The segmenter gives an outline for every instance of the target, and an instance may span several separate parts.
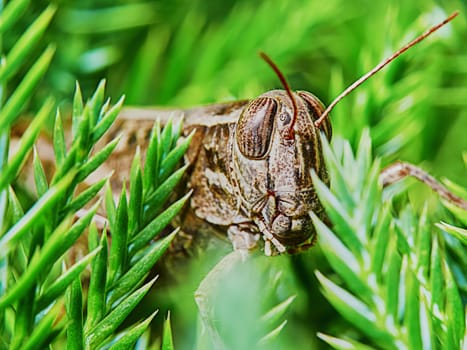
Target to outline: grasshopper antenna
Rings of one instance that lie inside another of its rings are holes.
[[[292,122],[290,126],[289,133],[287,139],[294,139],[294,125],[296,121],[297,117],[298,109],[297,105],[296,100],[290,87],[283,74],[278,67],[272,60],[270,57],[263,52],[259,52],[260,57],[272,68],[280,80],[285,90],[290,98],[292,102],[293,110],[293,115]]]
[[[381,62],[371,70],[356,81],[352,84],[333,100],[332,102],[315,122],[315,127],[318,128],[338,102],[340,102],[343,98],[349,94],[369,78],[374,75],[383,68],[391,62],[410,48],[420,42],[434,32],[449,22],[456,17],[460,13],[456,11],[443,21],[429,29],[412,41]]]

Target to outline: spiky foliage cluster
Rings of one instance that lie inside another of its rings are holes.
[[[67,293],[67,315],[70,322],[67,328],[67,347],[94,349],[106,348],[117,349],[127,349],[135,344],[145,331],[157,311],[144,320],[123,330],[119,327],[147,293],[156,279],[145,282],[146,278],[155,264],[167,249],[176,232],[172,233],[149,246],[150,242],[165,228],[185,203],[187,195],[163,210],[163,206],[182,176],[185,169],[175,170],[189,143],[189,138],[176,147],[176,142],[180,135],[181,125],[173,129],[170,123],[162,133],[157,123],[151,135],[144,172],[141,167],[140,154],[136,154],[132,164],[129,182],[129,197],[124,187],[116,204],[114,201],[114,193],[110,185],[106,186],[105,209],[111,241],[110,245],[105,231],[99,236],[96,226],[91,226],[88,237],[90,251],[97,253],[91,264],[91,272],[86,302],[86,317],[83,318],[83,306],[80,280],[76,278]],[[104,178],[82,192],[78,198],[93,199],[106,182]],[[105,114],[101,113],[99,117],[100,122],[91,128],[98,133],[100,123],[110,125],[118,114],[110,111]],[[119,140],[115,139],[93,157],[106,159]],[[74,113],[87,115],[86,108],[82,109],[79,96],[74,103]],[[103,90],[101,85],[87,107],[92,110],[92,102],[96,100],[102,103],[102,99],[97,98]],[[85,167],[94,169],[94,163],[91,159]],[[95,143],[99,137],[89,137]],[[81,200],[80,205],[85,204],[88,200]],[[74,206],[75,213],[80,206]]]
[[[16,197],[13,189],[6,187],[6,201],[2,215],[6,219],[1,240],[3,274],[0,308],[2,312],[2,339],[6,348],[42,348],[53,342],[61,342],[55,338],[66,329],[66,348],[81,349],[96,349],[101,348],[126,349],[139,339],[154,315],[119,333],[117,329],[154,283],[154,279],[142,285],[146,276],[173,239],[174,233],[148,248],[147,243],[155,238],[180,209],[186,199],[182,198],[161,212],[161,208],[184,171],[175,171],[175,166],[186,148],[187,142],[175,148],[179,130],[162,133],[156,128],[151,139],[151,157],[147,161],[148,172],[142,172],[138,154],[134,160],[131,171],[129,200],[123,190],[117,205],[113,200],[112,190],[108,187],[106,199],[106,211],[112,242],[109,249],[105,229],[100,238],[95,225],[89,226],[100,202],[84,210],[84,214],[74,222],[77,213],[91,201],[107,182],[105,178],[76,193],[76,188],[92,172],[105,161],[117,144],[118,138],[91,154],[95,144],[116,118],[121,107],[122,101],[110,108],[109,102],[104,103],[104,85],[100,84],[90,101],[84,106],[78,89],[74,99],[73,118],[73,141],[68,149],[65,144],[64,131],[58,113],[55,121],[54,146],[57,168],[51,180],[47,180],[40,159],[35,155],[33,163],[35,186],[38,199],[26,213]],[[77,261],[70,261],[69,251],[88,227],[89,253]],[[91,261],[90,281],[85,304],[83,302],[81,274]],[[159,185],[142,181],[149,173],[159,180]],[[63,314],[63,295],[67,292],[65,316]],[[86,317],[82,316],[86,305]]]
[[[385,198],[379,185],[380,161],[371,158],[371,144],[368,134],[362,137],[356,156],[354,156],[349,144],[336,139],[332,152],[328,144],[323,144],[333,189],[329,189],[315,176],[315,182],[319,196],[333,224],[333,228],[328,228],[312,213],[320,238],[320,245],[338,278],[334,281],[317,272],[324,293],[333,306],[374,344],[383,349],[420,349],[425,348],[460,349],[465,341],[464,336],[466,321],[464,308],[459,291],[448,263],[448,257],[443,248],[444,238],[428,221],[426,208],[418,218],[409,204],[397,213],[392,213],[391,198]],[[337,349],[366,349],[366,345],[354,339],[337,338],[321,335],[323,339]],[[359,176],[350,178],[345,175],[356,170]]]
[[[96,349],[101,348],[126,349],[137,341],[148,326],[154,315],[123,330],[117,329],[151,287],[155,280],[144,283],[145,278],[173,239],[174,232],[148,248],[148,242],[154,239],[183,206],[186,196],[162,211],[164,204],[183,174],[184,169],[175,170],[189,143],[189,138],[177,146],[176,142],[180,134],[181,126],[172,128],[171,123],[162,133],[157,124],[151,136],[145,170],[141,169],[139,154],[135,157],[131,170],[129,200],[124,189],[116,205],[113,200],[112,188],[108,187],[105,205],[112,244],[108,247],[106,229],[100,234],[91,222],[100,204],[95,198],[108,179],[104,178],[78,192],[78,186],[107,159],[117,144],[118,139],[111,140],[100,149],[95,149],[96,144],[112,124],[120,111],[124,99],[111,106],[110,100],[104,101],[104,83],[100,85],[85,105],[78,85],[74,98],[70,141],[66,139],[60,113],[56,114],[53,132],[53,151],[55,158],[55,170],[51,178],[47,178],[42,162],[35,151],[32,166],[36,199],[29,208],[25,208],[18,199],[12,184],[33,148],[33,144],[42,126],[54,108],[53,99],[48,99],[39,110],[34,120],[24,133],[14,152],[9,156],[9,132],[12,122],[18,117],[47,68],[53,55],[53,49],[47,47],[31,68],[23,66],[24,57],[36,47],[56,8],[51,6],[45,10],[25,32],[7,54],[1,71],[2,87],[6,102],[2,103],[0,123],[2,127],[0,191],[1,195],[1,294],[0,298],[1,348],[39,349],[57,343],[70,349]],[[2,34],[14,25],[22,8],[27,5],[25,1],[14,1],[7,6],[0,17]],[[79,259],[72,258],[79,253],[70,254],[85,231],[89,232],[89,250]],[[22,69],[28,70],[10,95],[7,91],[9,79]],[[82,273],[90,263],[92,267],[86,296],[83,304]],[[166,344],[170,348],[170,326],[166,324]]]
[[[108,188],[104,200],[109,222],[106,230],[116,237],[109,242],[91,226],[88,253],[78,261],[67,261],[69,247],[91,219],[94,210],[87,207],[86,215],[72,222],[77,210],[96,200],[105,180],[100,181],[80,195],[73,190],[86,173],[103,161],[114,146],[113,142],[97,153],[89,153],[100,134],[119,110],[103,103],[103,87],[92,93],[100,80],[105,76],[112,99],[125,93],[130,104],[189,105],[252,97],[278,86],[277,79],[256,55],[259,50],[266,51],[283,70],[293,88],[311,91],[327,102],[383,58],[453,10],[434,1],[391,2],[343,1],[246,1],[207,2],[203,0],[68,1],[49,6],[49,1],[11,0],[1,13],[0,25],[3,59],[0,69],[1,100],[0,133],[0,191],[2,343],[2,348],[39,348],[55,339],[59,347],[64,345],[63,325],[68,327],[69,348],[82,346],[128,348],[144,330],[151,317],[134,312],[136,321],[118,325],[149,287],[141,278],[171,238],[166,238],[151,251],[148,224],[157,232],[174,216],[183,199],[162,214],[162,203],[184,171],[171,167],[184,149],[171,153],[178,127],[155,133],[147,158],[154,161],[142,170],[138,155],[133,162],[129,190],[121,192],[114,204]],[[336,225],[328,229],[317,222],[321,234],[319,246],[298,256],[269,259],[256,257],[225,276],[224,284],[212,304],[224,343],[239,347],[294,348],[326,348],[327,344],[316,338],[316,333],[335,348],[363,348],[363,344],[378,348],[456,348],[465,331],[466,270],[465,213],[445,203],[451,214],[442,210],[437,198],[418,186],[395,188],[381,192],[376,181],[376,170],[396,158],[421,163],[436,176],[447,176],[460,185],[447,184],[465,199],[465,166],[458,159],[465,150],[466,102],[465,22],[458,20],[411,51],[339,104],[332,114],[334,134],[346,137],[352,147],[338,140],[326,153],[330,167],[332,192],[320,186],[320,195]],[[163,346],[206,349],[210,340],[195,325],[198,314],[193,301],[193,291],[214,263],[209,258],[213,249],[184,274],[176,277],[182,286],[169,286],[161,293],[147,292],[152,308],[170,309],[175,334],[172,342],[169,322],[165,322]],[[51,182],[46,180],[37,157],[34,162],[36,200],[30,208],[11,186],[42,125],[55,107],[51,96],[72,111],[75,82],[79,80],[85,96],[93,96],[86,106],[75,97],[73,141],[64,139],[59,115],[53,130],[57,170]],[[35,116],[15,152],[8,158],[8,128],[23,111]],[[161,333],[158,327],[139,339],[136,348],[148,348]],[[91,266],[90,284],[83,294],[79,277],[87,264]],[[356,149],[366,128],[372,142],[365,135],[355,157],[350,150]],[[133,267],[146,258],[143,270]],[[318,286],[338,312],[330,307]]]

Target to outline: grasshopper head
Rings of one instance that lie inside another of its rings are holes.
[[[271,241],[279,252],[284,249],[277,246],[276,241],[284,247],[294,249],[313,238],[315,232],[308,213],[311,210],[320,215],[322,210],[315,193],[311,176],[311,168],[327,183],[327,177],[321,149],[321,137],[331,138],[331,127],[328,118],[318,130],[314,124],[324,110],[323,104],[311,93],[300,91],[294,93],[295,104],[285,90],[274,90],[266,93],[251,101],[242,113],[236,127],[233,149],[233,176],[236,180],[243,210],[253,219],[266,241]]]
[[[378,72],[403,53],[445,25],[459,14],[455,12],[446,19],[435,25],[382,61],[348,87],[332,101],[325,111],[318,98],[305,91],[292,92],[283,74],[272,60],[261,51],[260,55],[276,73],[285,90],[276,90],[263,94],[251,102],[243,112],[237,124],[235,141],[233,147],[234,176],[237,180],[243,207],[258,226],[266,242],[271,242],[280,253],[286,251],[288,247],[297,248],[306,244],[315,234],[307,212],[311,210],[320,216],[322,208],[316,196],[309,170],[314,169],[320,178],[327,183],[327,177],[322,155],[320,140],[321,135],[331,139],[331,131],[329,113],[335,105],[369,78]]]

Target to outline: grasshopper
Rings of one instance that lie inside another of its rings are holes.
[[[219,231],[226,231],[235,249],[253,250],[263,239],[266,255],[288,252],[311,244],[314,238],[314,232],[308,212],[323,213],[314,191],[310,169],[314,169],[324,181],[328,183],[321,150],[321,134],[314,124],[324,110],[323,104],[312,94],[302,91],[295,93],[296,107],[292,103],[287,91],[273,90],[249,102],[243,101],[204,108],[202,113],[197,109],[184,112],[184,133],[187,135],[194,131],[193,143],[187,153],[186,160],[191,165],[188,186],[193,192],[189,208],[182,221],[182,229],[194,235],[203,222],[207,222]],[[327,138],[331,137],[330,123],[326,121],[323,129]],[[134,117],[133,111],[124,111]]]
[[[187,187],[192,192],[190,203],[177,222],[188,237],[205,236],[229,237],[234,249],[246,252],[261,247],[267,256],[298,252],[312,246],[317,237],[308,212],[312,211],[320,218],[326,220],[324,212],[315,192],[311,173],[312,169],[324,183],[329,184],[321,148],[321,139],[326,138],[329,142],[332,136],[330,112],[343,98],[406,51],[455,18],[459,12],[455,12],[442,22],[434,26],[381,62],[347,88],[325,108],[319,98],[307,91],[292,91],[282,73],[268,56],[261,52],[261,57],[269,64],[281,81],[284,89],[269,91],[251,100],[243,100],[185,109],[125,108],[101,143],[105,144],[120,134],[121,140],[116,149],[101,169],[87,179],[91,184],[96,177],[101,178],[113,171],[113,188],[120,189],[124,179],[129,177],[130,164],[137,147],[145,151],[155,121],[159,120],[163,126],[172,117],[179,123],[183,118],[183,136],[194,135],[184,160],[189,165]],[[467,209],[467,202],[454,195],[427,173],[412,164],[397,162],[383,170],[380,177],[382,185],[386,186],[407,176],[412,176],[425,183],[444,198],[462,208]],[[40,157],[46,167],[54,167],[53,147],[44,140],[39,139]]]
[[[431,28],[382,62],[347,88],[326,108],[316,96],[306,91],[292,91],[280,70],[264,53],[260,55],[274,69],[285,89],[269,91],[250,101],[246,100],[182,110],[133,109],[128,108],[123,111],[109,135],[112,139],[117,133],[123,133],[123,139],[107,165],[118,174],[120,178],[126,177],[133,153],[137,146],[144,148],[154,121],[159,119],[163,125],[171,115],[178,119],[183,116],[184,136],[194,133],[191,145],[186,155],[186,161],[190,166],[187,187],[193,191],[189,206],[182,215],[180,223],[183,231],[194,237],[201,231],[222,236],[226,233],[235,250],[249,251],[261,246],[266,255],[273,255],[297,252],[312,246],[315,240],[315,231],[308,212],[313,211],[318,217],[325,219],[324,211],[315,192],[311,175],[312,168],[322,181],[328,182],[321,146],[321,138],[325,137],[329,142],[332,134],[329,113],[338,102],[369,78],[407,50],[453,19],[458,13],[454,13],[445,20]],[[463,200],[451,194],[441,185],[422,170],[412,165],[400,162],[386,168],[381,175],[382,184],[387,185],[407,176],[413,176],[426,183],[444,197],[462,207],[467,208]]]
[[[227,235],[234,248],[233,252],[225,257],[208,273],[199,286],[195,295],[202,323],[216,349],[223,349],[224,345],[215,325],[210,296],[220,282],[223,275],[236,264],[245,260],[251,250],[262,247],[266,256],[297,252],[314,245],[316,233],[308,213],[312,211],[320,218],[325,219],[325,214],[314,189],[311,170],[325,183],[329,183],[321,148],[321,139],[325,138],[330,141],[332,134],[329,114],[336,104],[365,81],[410,48],[453,19],[458,13],[454,13],[384,60],[346,89],[326,108],[317,97],[306,91],[292,91],[280,70],[264,53],[260,55],[271,66],[281,81],[284,89],[269,91],[250,101],[240,101],[182,110],[125,109],[115,128],[125,136],[110,165],[120,175],[128,172],[118,164],[130,164],[123,158],[132,155],[137,145],[143,146],[154,121],[159,118],[162,124],[174,113],[183,117],[185,137],[194,132],[192,143],[186,155],[186,161],[190,166],[187,187],[193,191],[190,202],[180,219],[181,229],[194,237],[209,234]],[[412,176],[425,183],[447,200],[467,210],[467,201],[454,195],[436,180],[420,168],[408,163],[396,162],[382,171],[380,177],[381,186],[387,186],[407,176]],[[137,126],[136,132],[125,132],[132,125]]]
[[[263,59],[272,67],[281,81],[284,89],[269,91],[250,101],[245,100],[181,110],[147,109],[125,108],[106,137],[113,139],[117,133],[122,134],[122,140],[102,171],[114,170],[117,176],[113,178],[115,189],[123,178],[128,178],[129,165],[137,147],[145,148],[155,120],[159,119],[163,125],[171,117],[184,121],[183,135],[195,134],[186,156],[186,161],[189,165],[187,187],[193,191],[189,205],[181,216],[180,223],[183,231],[195,237],[200,234],[227,235],[236,252],[247,252],[262,246],[266,256],[293,253],[314,245],[316,233],[308,213],[312,211],[320,218],[325,219],[325,214],[314,189],[311,170],[315,172],[323,182],[329,183],[321,149],[321,141],[323,137],[330,141],[332,134],[329,114],[336,104],[365,81],[406,51],[457,16],[456,12],[440,23],[431,28],[382,62],[347,88],[326,108],[317,97],[306,91],[292,91],[280,70],[266,55],[262,54]],[[413,176],[427,184],[444,198],[467,210],[467,202],[451,193],[432,177],[414,165],[398,162],[383,170],[380,179],[383,187],[407,176]],[[211,321],[207,303],[207,292],[218,274],[218,270],[241,259],[242,255],[235,254],[226,257],[205,278],[195,294],[201,316],[218,348],[223,346]]]

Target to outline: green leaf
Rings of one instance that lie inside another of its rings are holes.
[[[448,201],[443,199],[442,203],[461,223],[465,226],[467,226],[467,214],[466,210]],[[462,198],[467,198],[467,190],[461,186],[447,180],[442,181],[446,183],[447,187],[455,194]]]
[[[427,296],[424,293],[423,287],[419,290],[420,299],[419,303],[420,307],[420,332],[421,336],[422,348],[429,348],[431,349],[436,348],[436,339],[433,328],[433,325],[431,321],[432,319],[429,311],[430,303]]]
[[[362,250],[362,245],[357,235],[355,235],[352,223],[352,219],[349,215],[346,208],[341,203],[340,199],[330,191],[326,185],[322,182],[313,170],[312,171],[313,183],[322,205],[326,208],[326,212],[329,216],[332,222],[339,228],[339,232],[342,233],[340,238],[346,245],[350,251],[359,256]]]
[[[372,244],[372,251],[377,252],[377,254],[372,254],[372,263],[371,269],[374,274],[376,274],[380,279],[383,272],[383,267],[385,262],[387,258],[387,248],[388,248],[391,231],[390,225],[391,221],[391,218],[389,205],[384,205],[377,221],[377,225],[374,230]]]
[[[66,306],[67,314],[67,318],[69,322],[67,326],[67,350],[80,350],[84,349],[83,338],[83,309],[82,288],[80,279],[76,278],[71,284],[68,290],[67,297],[67,308]]]
[[[31,95],[32,91],[38,83],[40,79],[45,73],[52,59],[55,49],[51,44],[36,61],[34,65],[29,70],[26,75],[6,102],[2,110],[2,116],[0,119],[0,131],[10,126],[11,124],[19,114],[26,104],[27,101]]]
[[[9,153],[10,138],[9,133],[9,129],[4,131],[0,131],[0,172],[4,169],[7,164]],[[0,230],[4,233],[5,228],[5,223],[7,219],[7,215],[8,207],[7,208],[8,200],[8,192],[5,190],[0,190]]]
[[[0,250],[2,255],[6,255],[13,247],[12,245],[17,241],[35,225],[37,225],[37,221],[62,198],[64,193],[65,192],[75,176],[76,172],[72,171],[55,185],[50,188],[18,222],[12,227],[9,230],[0,240]]]
[[[109,350],[124,350],[128,349],[133,348],[135,344],[147,329],[150,323],[157,313],[159,311],[156,311],[149,316],[149,317],[144,320],[139,322],[136,326],[131,327],[130,329],[125,332],[126,333],[113,343]]]
[[[48,186],[47,179],[41,162],[39,157],[37,153],[37,149],[34,147],[33,157],[33,161],[34,179],[35,180],[36,192],[38,196],[39,197],[43,196],[47,191],[49,187]]]
[[[164,320],[163,328],[162,343],[161,350],[174,350],[174,347],[172,333],[170,318],[170,312],[169,312],[165,321]]]
[[[98,247],[82,258],[77,262],[73,265],[55,281],[49,286],[47,286],[44,292],[36,301],[35,309],[37,312],[42,310],[51,304],[61,296],[65,291],[68,286],[74,281],[75,281],[88,265],[93,258],[100,252],[101,248],[102,247]]]
[[[161,155],[161,159],[165,160],[171,150],[172,142],[172,127],[173,123],[172,118],[169,118],[162,131],[160,138]]]
[[[114,332],[138,304],[154,283],[155,278],[137,290],[132,294],[126,298],[87,334],[85,334],[86,340],[86,346],[93,348],[97,347],[101,343]]]
[[[405,324],[407,328],[407,331],[409,348],[414,349],[421,349],[422,347],[420,323],[420,309],[419,304],[420,300],[419,295],[419,284],[417,278],[413,274],[411,270],[406,273],[405,292]]]
[[[12,222],[16,222],[20,220],[24,215],[24,211],[21,205],[12,188],[11,187],[9,188],[8,197],[9,204],[12,220]]]
[[[25,339],[27,339],[30,335],[29,316],[32,312],[33,307],[32,304],[26,301],[34,299],[34,294],[35,294],[33,290],[29,290],[19,301],[16,307],[16,313],[13,336],[11,340],[11,346],[13,349],[22,347]]]
[[[190,196],[191,192],[186,195],[174,203],[169,207],[162,213],[154,219],[130,240],[130,256],[134,256],[141,248],[145,246],[161,232],[172,220],[180,211]]]
[[[141,258],[139,258],[125,274],[113,283],[113,284],[109,289],[107,304],[111,305],[120,298],[131,291],[143,281],[143,279],[167,249],[175,236],[178,230],[176,230],[166,237],[154,243]]]
[[[411,209],[407,206],[402,213],[400,217],[395,226],[395,231],[397,234],[397,247],[401,254],[405,255],[409,255],[411,251],[412,247],[411,246],[411,242],[409,244],[409,238],[412,242],[412,238],[405,234],[407,232],[413,232],[413,228],[412,223],[413,225],[411,214]]]
[[[105,207],[107,214],[107,218],[109,221],[110,228],[115,226],[115,224],[116,206],[114,201],[112,189],[110,183],[108,182],[106,187],[104,200],[105,202]]]
[[[360,174],[368,174],[370,168],[375,167],[377,161],[373,161],[373,158],[371,154],[372,148],[372,142],[370,136],[370,130],[366,127],[362,132],[357,149],[357,153],[355,158],[355,162],[357,166],[356,171]],[[366,184],[367,177],[356,177],[357,182],[356,188],[363,188]],[[380,171],[378,166],[374,175],[378,176]],[[377,183],[377,181],[371,181],[370,179],[370,183]],[[346,157],[344,159],[351,159]],[[367,191],[370,192],[374,192],[374,188],[373,191]]]
[[[124,101],[125,97],[123,95],[119,100],[109,111],[105,113],[104,117],[96,124],[92,132],[93,136],[93,141],[99,140],[110,127],[116,119],[122,108]]]
[[[55,172],[50,183],[52,185],[56,184],[59,180],[63,178],[66,174],[78,164],[79,164],[79,160],[77,160],[77,155],[79,151],[78,148],[78,143],[74,143],[71,147],[64,162],[63,163]]]
[[[111,284],[117,279],[126,271],[127,261],[127,245],[129,233],[128,230],[128,206],[127,202],[126,189],[124,184],[121,194],[116,213],[115,225],[109,227],[112,234],[112,238],[109,256],[109,266],[108,283]]]
[[[360,270],[360,264],[355,257],[342,243],[336,235],[325,225],[319,219],[313,212],[308,213],[311,217],[317,231],[318,236],[320,237],[319,244],[331,265],[347,283],[352,291],[361,297],[365,300],[371,300],[371,290],[365,285],[359,276],[363,273]]]
[[[398,319],[399,303],[399,288],[401,281],[401,271],[402,259],[400,255],[395,246],[395,242],[391,242],[391,243],[388,247],[387,251],[389,254],[386,261],[387,267],[387,273],[385,285],[386,287],[386,305],[387,311],[395,320]]]
[[[47,7],[42,13],[29,27],[20,37],[13,47],[10,50],[6,58],[6,64],[0,65],[0,81],[6,81],[19,70],[22,64],[41,38],[56,11],[56,6],[52,4]]]
[[[262,346],[270,346],[274,343],[272,342],[277,339],[279,335],[286,325],[287,324],[287,320],[285,320],[281,323],[274,329],[264,336],[259,340],[258,344]]]
[[[84,105],[83,101],[80,87],[78,82],[76,82],[74,98],[73,99],[72,125],[72,132],[73,140],[77,139],[78,128],[81,121],[84,116]]]
[[[106,81],[104,79],[99,82],[98,86],[95,91],[89,102],[88,101],[87,106],[89,106],[91,118],[90,121],[90,125],[93,129],[96,126],[100,115],[101,107],[103,105],[104,101],[105,93],[104,94]]]
[[[332,282],[319,272],[316,270],[316,275],[320,283],[327,298],[336,309],[338,309],[342,316],[357,327],[365,331],[366,334],[371,334],[372,338],[378,339],[385,348],[396,348],[392,343],[391,336],[377,327],[376,321],[376,317],[370,309],[358,299]]]
[[[430,309],[433,314],[432,317],[433,326],[432,327],[435,334],[443,334],[442,325],[442,314],[444,311],[444,293],[443,289],[444,282],[444,278],[442,270],[442,265],[438,241],[436,238],[433,238],[432,246],[430,268],[431,266],[430,276],[430,280],[431,302]]]
[[[180,143],[177,147],[170,151],[170,153],[162,160],[159,178],[164,180],[174,171],[175,167],[183,157],[187,150],[194,134],[193,131],[189,136]]]
[[[85,333],[89,333],[97,323],[101,321],[105,314],[106,308],[105,304],[106,292],[107,263],[108,253],[107,237],[105,229],[101,237],[99,245],[100,250],[99,252],[92,262],[91,269],[91,274],[88,293],[87,306],[88,312],[84,330],[85,328]],[[97,238],[97,231],[94,226],[94,229]]]
[[[30,1],[31,0],[17,0],[8,2],[7,6],[3,9],[0,15],[0,32],[3,33],[7,30],[19,19],[21,15],[26,9]]]
[[[105,114],[109,111],[111,99],[108,96],[104,103],[100,106],[97,120],[96,124],[103,118]]]
[[[35,326],[33,331],[29,338],[25,342],[20,349],[30,350],[43,349],[49,341],[52,341],[53,339],[52,335],[57,333],[54,330],[54,326],[62,311],[63,305],[60,303],[56,303],[47,313]]]
[[[25,161],[29,152],[30,152],[42,126],[53,109],[54,101],[49,97],[43,105],[36,117],[21,138],[20,144],[14,155],[8,163],[6,168],[0,173],[0,189],[3,189],[11,183],[17,175],[22,165]]]
[[[443,267],[446,283],[446,302],[445,317],[447,317],[447,334],[446,339],[447,341],[446,348],[459,349],[465,332],[465,307],[460,296],[457,286],[447,262],[444,262]]]
[[[441,222],[436,224],[437,227],[455,237],[465,245],[467,245],[467,230],[459,227],[454,226],[444,222]]]
[[[57,166],[60,167],[63,163],[67,152],[63,126],[61,117],[59,112],[57,109],[57,113],[55,119],[53,133],[53,142],[54,150]]]
[[[88,160],[80,167],[79,171],[78,180],[82,181],[106,161],[117,145],[120,140],[118,137],[109,143],[99,151],[90,159]],[[112,174],[109,174],[109,178],[110,176]]]
[[[460,197],[467,198],[467,188],[464,187],[451,181],[448,179],[443,179],[443,182],[449,189],[450,190]],[[467,160],[467,152],[465,153],[464,154],[464,160]]]
[[[65,219],[57,228],[45,243],[41,251],[36,253],[27,269],[16,282],[13,286],[10,287],[7,293],[0,297],[0,310],[9,305],[26,294],[43,271],[47,271],[58,259],[66,250],[70,248],[89,224],[97,209],[99,204],[98,202],[94,207],[74,224],[70,227],[70,219]]]
[[[64,213],[75,213],[88,203],[91,200],[96,197],[98,193],[104,186],[107,182],[109,178],[107,177],[100,180],[92,185],[88,188],[83,191],[72,200],[62,211]]]
[[[174,125],[172,135],[172,143],[171,147],[174,148],[176,147],[176,144],[178,140],[182,134],[183,130],[183,114]]]
[[[143,175],[144,189],[151,190],[158,185],[156,182],[158,178],[161,157],[159,144],[160,142],[160,120],[157,118],[151,131],[151,135],[149,141],[146,153],[146,163]]]
[[[368,174],[365,178],[365,183],[363,183],[359,189],[361,193],[360,203],[375,203],[374,206],[366,205],[360,205],[358,210],[355,214],[356,227],[359,227],[356,231],[360,241],[367,244],[369,238],[375,213],[378,213],[379,209],[379,205],[382,201],[382,196],[379,183],[380,165],[380,161],[376,160],[369,170]]]
[[[431,246],[431,228],[428,222],[427,212],[428,210],[427,206],[425,205],[418,221],[418,227],[416,227],[417,233],[415,239],[416,263],[416,271],[419,277],[423,276],[424,280],[427,281],[429,267]]]
[[[154,23],[158,19],[160,15],[153,3],[149,2],[140,2],[138,3],[123,3],[120,5],[115,5],[111,6],[94,8],[90,10],[86,8],[76,7],[67,8],[62,17],[59,24],[64,28],[67,33],[86,35],[93,34],[102,34],[119,32]],[[114,18],[120,20],[115,20],[108,23],[101,23],[104,18]]]
[[[156,191],[151,194],[145,201],[144,216],[144,221],[150,220],[157,214],[169,197],[173,192],[182,179],[185,172],[188,167],[188,164],[175,171],[172,175],[171,175],[158,187]],[[147,173],[146,167],[144,171],[143,178]],[[148,167],[148,164],[145,165]]]
[[[274,326],[279,322],[281,322],[285,314],[294,300],[295,300],[296,296],[295,295],[289,297],[282,302],[272,308],[265,314],[261,317],[261,321],[265,324],[266,328],[269,328]]]
[[[342,350],[368,350],[375,349],[364,344],[354,340],[348,339],[336,338],[322,333],[318,333],[318,337],[327,343],[335,349]]]
[[[143,181],[142,177],[141,166],[140,149],[138,148],[135,155],[131,166],[130,175],[130,188],[129,211],[129,231],[130,233],[129,238],[131,238],[138,229],[142,221],[143,213]]]
[[[322,148],[327,168],[329,173],[330,181],[333,187],[333,193],[338,194],[340,199],[341,204],[347,209],[357,206],[352,196],[349,191],[346,180],[343,175],[345,172],[338,164],[337,160],[333,154],[329,145],[329,144],[325,138],[322,138]]]
[[[91,110],[89,103],[87,103],[84,108],[83,114],[84,114],[83,118],[81,119],[77,129],[76,145],[77,149],[76,157],[76,161],[80,163],[85,159],[86,159],[89,154],[90,149],[92,146],[90,131],[91,131],[91,122],[94,117]]]

